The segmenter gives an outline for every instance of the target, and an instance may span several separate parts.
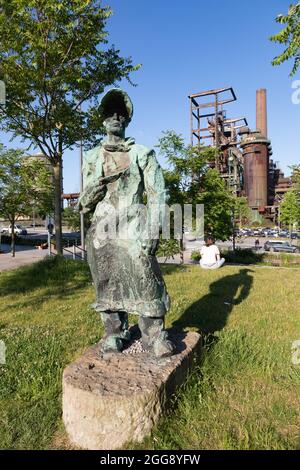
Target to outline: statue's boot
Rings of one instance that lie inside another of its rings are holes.
[[[123,347],[123,342],[130,340],[130,333],[128,327],[128,314],[125,312],[101,312],[101,318],[104,326],[105,334],[102,341],[102,348],[104,352],[115,351],[122,351]]]
[[[139,316],[139,327],[141,331],[142,337],[142,341],[143,347],[147,350],[152,350],[156,357],[166,357],[171,355],[174,353],[175,347],[173,343],[169,340],[167,331],[165,329],[164,322],[164,318],[145,317]]]

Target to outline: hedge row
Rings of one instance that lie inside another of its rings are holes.
[[[238,248],[234,251],[227,250],[222,251],[221,256],[224,257],[227,263],[248,264],[266,264],[270,265],[279,266],[300,265],[300,255],[295,254],[283,253],[264,253],[256,252],[251,249],[245,249]],[[195,262],[199,262],[201,257],[200,252],[196,250],[191,253],[191,259]]]

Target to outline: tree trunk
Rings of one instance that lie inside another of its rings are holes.
[[[55,195],[54,198],[55,230],[55,234],[56,246],[57,254],[63,254],[62,239],[62,159],[58,158],[53,166],[54,187],[54,191]]]
[[[11,225],[11,256],[14,257],[15,257],[15,229],[14,224],[15,226],[15,222],[14,219]]]
[[[180,264],[184,264],[184,247],[183,238],[181,238],[180,241]]]

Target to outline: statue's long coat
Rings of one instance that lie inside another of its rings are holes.
[[[145,227],[142,212],[136,205],[145,203],[144,198],[146,193],[148,206],[152,203],[159,204],[161,209],[166,200],[164,179],[162,171],[156,159],[154,152],[141,145],[136,145],[133,139],[126,139],[123,148],[114,149],[104,144],[85,153],[83,170],[84,190],[80,198],[83,209],[88,205],[88,195],[92,189],[96,187],[103,177],[113,176],[111,182],[106,184],[101,196],[93,209],[92,221],[87,234],[87,244],[88,260],[96,290],[96,302],[93,307],[98,311],[124,311],[150,317],[162,317],[168,308],[169,300],[159,266],[155,256],[155,250],[151,249],[156,243],[145,237]],[[128,229],[127,236],[115,237],[114,228],[118,234],[123,225],[127,212]],[[159,208],[159,218],[161,223],[162,212]],[[115,226],[111,221],[116,220]]]

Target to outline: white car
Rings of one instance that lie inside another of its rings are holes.
[[[20,225],[18,224],[14,226],[14,230],[15,234],[20,235],[27,235],[27,230],[23,227]],[[12,227],[11,225],[8,229],[8,233],[11,234],[12,232]]]

